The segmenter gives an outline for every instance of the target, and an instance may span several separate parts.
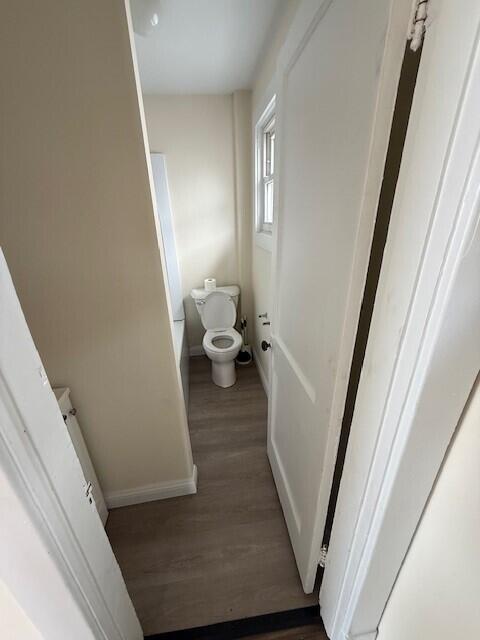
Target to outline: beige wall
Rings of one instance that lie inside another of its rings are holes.
[[[269,338],[269,328],[263,326],[258,314],[271,311],[270,264],[271,253],[251,242],[253,225],[252,188],[252,116],[265,98],[275,72],[277,57],[301,0],[288,0],[279,14],[255,74],[253,92],[239,91],[231,95],[146,95],[144,99],[150,149],[166,155],[186,313],[189,345],[195,347],[201,344],[204,331],[189,293],[192,288],[202,286],[205,277],[215,276],[219,284],[239,283],[241,287],[241,312],[247,314],[249,321],[249,340],[254,343],[263,370],[268,374],[270,355],[260,350],[260,340]]]
[[[102,487],[108,492],[189,477],[193,468],[181,393],[175,367],[163,273],[157,240],[124,5],[114,0],[93,3],[47,0],[41,3],[5,3],[0,28],[0,92],[2,96],[0,140],[0,240],[31,331],[53,385],[69,385]]]
[[[240,313],[245,314],[250,325],[253,321],[252,316],[252,248],[251,242],[253,223],[252,200],[252,165],[251,142],[251,91],[241,90],[233,93],[235,182],[235,191],[237,222],[237,247],[239,282],[243,293],[241,298]],[[247,333],[249,342],[251,338]]]
[[[260,64],[256,70],[252,96],[252,130],[250,134],[252,142],[252,161],[253,159],[253,129],[257,118],[266,107],[276,90],[275,81],[275,75],[278,55],[285,41],[289,29],[301,0],[287,0],[277,20],[267,46],[260,60]],[[269,341],[270,333],[269,327],[262,324],[264,320],[258,317],[266,311],[270,317],[272,312],[271,252],[257,245],[253,237],[252,252],[252,313],[253,317],[252,328],[252,339],[256,354],[259,359],[258,363],[266,378],[269,378],[270,360],[270,351],[262,352],[260,345],[262,340]],[[254,179],[252,171],[252,183]]]
[[[480,480],[479,471],[480,449],[480,378],[472,393],[439,477],[390,598],[379,628],[378,640],[424,640],[428,639],[443,640],[480,637],[480,616],[478,580],[480,573]]]
[[[246,213],[243,178],[244,162],[236,163],[236,153],[242,154],[241,139],[249,135],[243,118],[250,108],[249,91],[232,95],[160,95],[144,97],[150,151],[165,152],[172,204],[174,224],[186,312],[188,339],[191,347],[201,345],[204,331],[189,292],[195,287],[203,287],[204,278],[215,277],[218,285],[241,284],[243,296],[248,297],[248,274],[241,278],[245,265],[245,253],[240,248],[244,217]]]

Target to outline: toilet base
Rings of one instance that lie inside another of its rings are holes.
[[[236,375],[234,359],[226,362],[218,362],[212,361],[212,379],[214,383],[218,386],[223,388],[227,388],[235,384],[236,380]]]

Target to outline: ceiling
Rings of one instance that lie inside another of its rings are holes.
[[[143,94],[193,94],[197,93],[224,94],[239,89],[251,88],[257,62],[276,23],[288,0],[158,0],[158,24],[147,37],[135,34],[136,48]],[[141,9],[143,0],[131,0],[133,17]]]

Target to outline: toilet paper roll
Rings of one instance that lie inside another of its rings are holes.
[[[216,279],[214,278],[208,278],[204,280],[204,287],[206,291],[212,291],[216,289]]]

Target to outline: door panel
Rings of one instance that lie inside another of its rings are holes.
[[[274,270],[275,282],[272,328],[272,383],[269,418],[269,456],[304,588],[309,593],[313,588],[323,532],[360,305],[377,202],[370,194],[380,189],[384,157],[377,153],[375,169],[369,174],[374,137],[380,135],[386,152],[390,122],[384,122],[379,135],[375,127],[379,105],[393,112],[396,84],[392,82],[387,93],[381,95],[384,59],[391,46],[391,0],[375,1],[338,0],[331,2],[302,2],[280,57],[277,102],[278,149],[276,186]],[[397,28],[403,31],[403,38],[397,38],[395,56],[389,58],[389,69],[398,80],[411,2],[405,2]]]
[[[305,519],[301,517],[308,506],[305,489],[310,480],[308,471],[310,467],[309,461],[305,461],[305,454],[315,457],[318,441],[312,437],[312,426],[314,416],[310,415],[312,408],[311,392],[307,381],[302,378],[277,342],[275,354],[276,361],[272,373],[272,392],[276,400],[273,410],[272,422],[275,426],[274,435],[270,442],[270,458],[276,460],[277,471],[276,476],[282,482],[283,504],[286,517],[295,530],[299,536]],[[303,442],[312,442],[312,448],[307,452],[303,452]],[[297,464],[301,458],[307,464]]]

